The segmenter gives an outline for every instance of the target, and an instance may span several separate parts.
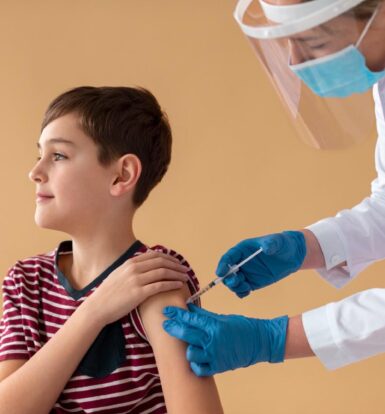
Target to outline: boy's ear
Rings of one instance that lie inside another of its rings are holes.
[[[141,162],[137,156],[133,154],[126,154],[116,161],[114,170],[115,174],[111,186],[111,195],[118,196],[133,190],[141,174],[142,168]]]

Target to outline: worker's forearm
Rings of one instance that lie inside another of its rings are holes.
[[[303,263],[300,269],[305,269],[320,268],[325,267],[325,261],[324,256],[319,243],[316,237],[311,231],[307,229],[301,230],[305,238],[306,244],[306,255]]]
[[[95,339],[102,328],[102,324],[94,319],[90,310],[85,301],[72,315],[54,336],[29,360],[19,369],[0,382],[0,414],[28,414],[33,413],[40,414],[49,413],[83,357]]]
[[[287,330],[286,342],[285,353],[285,359],[300,358],[311,356],[314,356],[314,353],[311,348],[307,339],[303,325],[302,320],[302,315],[297,315],[289,319]]]

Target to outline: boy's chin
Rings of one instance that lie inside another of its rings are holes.
[[[35,215],[35,224],[39,227],[43,229],[47,229],[59,231],[65,231],[60,224],[51,220],[44,219],[40,217],[36,217]]]
[[[39,228],[52,230],[61,231],[63,230],[60,229],[56,226],[45,224],[37,222],[36,223],[36,224]]]

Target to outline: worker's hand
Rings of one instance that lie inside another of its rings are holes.
[[[158,293],[181,288],[188,279],[187,273],[189,269],[181,264],[178,259],[166,254],[154,251],[151,251],[129,259],[116,269],[100,284],[92,295],[88,297],[84,305],[91,306],[93,317],[97,318],[103,326],[113,322],[121,318],[126,315],[149,297]]]
[[[169,319],[163,322],[163,326],[166,332],[188,344],[186,354],[192,370],[197,376],[209,376],[222,372],[248,366],[260,362],[282,362],[284,358],[288,317],[284,316],[270,320],[254,319],[236,315],[220,315],[201,309],[189,303],[189,311],[176,307],[166,307],[163,312]]]
[[[241,267],[236,273],[225,278],[223,282],[226,286],[240,297],[245,297],[252,291],[269,285],[281,279],[298,270],[301,266],[306,255],[306,245],[304,236],[301,232],[293,231],[285,231],[285,232],[244,240],[232,248],[226,253],[221,258],[216,271],[217,275],[222,277],[228,272],[230,267],[240,262],[260,248],[263,248],[262,252]]]

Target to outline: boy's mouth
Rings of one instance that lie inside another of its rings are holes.
[[[39,201],[43,201],[48,200],[54,198],[54,196],[47,194],[38,192],[37,194],[36,192],[36,200]]]

